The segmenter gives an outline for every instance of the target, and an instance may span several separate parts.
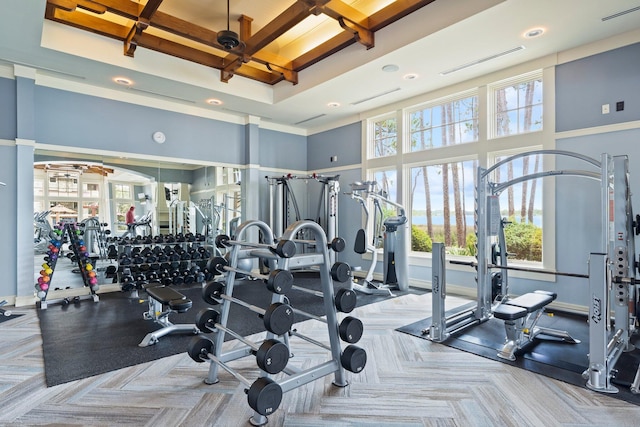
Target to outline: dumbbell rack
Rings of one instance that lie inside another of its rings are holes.
[[[132,291],[132,298],[138,298],[138,290],[147,284],[153,282],[166,285],[170,285],[195,282],[199,283],[212,278],[206,267],[207,261],[211,254],[204,240],[186,239],[171,235],[153,239],[118,241],[117,254],[118,265],[116,269],[117,280],[121,285],[121,289],[125,292]],[[169,253],[176,254],[180,251],[183,255],[170,257]],[[192,254],[190,250],[197,252],[197,258]]]
[[[294,254],[289,257],[279,256],[274,246],[246,243],[246,247],[241,241],[250,228],[258,228],[264,236],[273,236],[271,229],[262,221],[248,221],[238,227],[236,237],[238,244],[232,244],[228,255],[228,268],[226,268],[226,295],[232,297],[238,261],[244,258],[256,258],[268,260],[271,271],[314,267],[319,269],[322,288],[321,295],[323,299],[329,346],[291,330],[281,336],[289,349],[289,354],[293,354],[290,344],[290,336],[298,337],[330,351],[330,357],[328,361],[303,370],[287,364],[278,378],[261,369],[258,378],[247,391],[249,403],[255,412],[249,422],[254,425],[263,425],[267,423],[267,416],[278,408],[283,393],[293,390],[328,375],[334,374],[333,384],[339,387],[344,387],[348,385],[345,375],[345,368],[356,373],[362,370],[366,362],[366,351],[354,345],[348,345],[343,352],[341,346],[330,263],[331,261],[325,231],[314,221],[300,221],[293,224],[286,230],[280,241],[295,241],[295,236],[302,232],[309,231],[305,235],[315,235],[315,243],[308,246],[315,247],[316,253]],[[210,362],[209,373],[204,383],[211,384],[217,383],[219,368],[223,368],[239,379],[245,379],[228,367],[227,363],[253,354],[251,346],[240,346],[226,352],[221,352],[227,328],[228,316],[232,298],[223,299],[218,322],[222,327],[215,330],[216,333],[210,354],[206,355]],[[275,304],[287,302],[286,292],[291,288],[283,289],[282,293],[273,293],[271,303]],[[197,361],[205,361],[205,355],[190,347],[188,354]],[[265,342],[276,340],[279,336],[267,330]],[[196,337],[191,343],[197,343]]]
[[[90,294],[76,295],[72,297],[74,302],[80,302],[81,300],[90,299],[94,302],[99,302],[99,298],[96,293],[99,288],[95,275],[94,269],[91,263],[87,252],[82,250],[83,243],[79,236],[76,223],[65,223],[62,228],[62,232],[59,236],[59,242],[63,241],[66,233],[69,239],[69,247],[73,252],[84,286],[89,288]],[[46,309],[49,304],[60,303],[67,305],[70,301],[70,297],[59,298],[51,300],[47,300],[49,287],[40,298],[39,305],[41,309]],[[49,276],[52,280],[57,261],[50,265],[52,272]]]

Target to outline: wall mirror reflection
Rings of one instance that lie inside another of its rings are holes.
[[[64,224],[75,224],[82,233],[83,249],[94,264],[98,285],[117,284],[114,290],[121,286],[123,277],[120,260],[123,243],[142,246],[147,242],[163,242],[170,237],[185,236],[190,239],[196,239],[198,248],[207,248],[200,253],[206,256],[215,252],[215,237],[219,234],[233,235],[241,219],[243,201],[241,192],[242,170],[234,167],[179,163],[41,150],[36,150],[34,160],[34,274],[37,294],[57,291],[85,286],[74,259],[75,253],[69,246],[68,239],[63,238],[60,248],[52,249],[52,240],[65,232]]]

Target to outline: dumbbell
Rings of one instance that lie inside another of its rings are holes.
[[[337,310],[344,313],[348,313],[352,311],[356,307],[357,303],[357,298],[356,293],[352,290],[345,288],[340,288],[336,293],[334,297],[334,303]],[[304,288],[293,284],[292,289],[315,295],[322,298],[325,296],[322,292]]]
[[[296,246],[294,242],[290,240],[279,240],[275,246],[267,244],[247,242],[232,240],[228,235],[217,235],[215,241],[215,243],[218,248],[227,248],[233,245],[247,246],[257,248],[267,248],[272,252],[283,258],[292,258],[296,253]]]
[[[267,339],[259,346],[221,324],[219,322],[221,315],[217,310],[210,308],[205,308],[197,314],[195,323],[199,330],[215,332],[216,329],[225,332],[251,348],[253,353],[256,357],[257,364],[260,369],[270,374],[275,374],[283,371],[288,363],[290,353],[289,348],[283,343],[275,339]]]
[[[358,342],[361,338],[363,333],[363,323],[358,319],[351,316],[346,316],[341,322],[338,329],[340,338],[344,341],[351,344]],[[320,317],[292,307],[292,311],[305,317],[325,323],[327,323],[326,319]]]
[[[347,370],[354,373],[359,373],[364,369],[367,359],[366,351],[358,346],[350,344],[341,353],[340,359],[342,367]],[[332,348],[318,341],[297,332],[297,330],[291,330],[288,335],[298,337],[310,343],[330,351],[332,351]]]
[[[335,252],[343,252],[346,247],[346,243],[344,239],[340,237],[335,237],[332,241],[327,244],[327,248],[332,250]],[[306,240],[296,239],[292,241],[295,243],[299,243],[311,245],[317,245],[318,242],[315,240]]]
[[[195,361],[199,363],[210,360],[224,369],[247,387],[246,391],[248,398],[248,403],[251,408],[261,415],[266,416],[274,412],[279,406],[281,402],[283,393],[282,389],[279,384],[267,377],[261,377],[252,383],[220,360],[214,354],[214,343],[206,337],[196,336],[191,339],[188,348],[188,355]]]
[[[244,307],[252,311],[262,318],[264,323],[265,329],[277,335],[282,335],[289,331],[293,323],[293,312],[291,308],[288,304],[277,302],[270,305],[266,310],[225,294],[223,292],[225,285],[219,282],[211,282],[203,287],[202,295],[205,302],[214,305],[220,304],[222,300],[226,300]]]
[[[229,266],[226,259],[218,256],[219,257],[214,257],[208,265],[211,270],[223,273],[227,271],[231,271],[259,279],[264,280],[267,286],[267,289],[274,293],[281,294],[287,293],[291,288],[293,284],[293,276],[290,271],[286,270],[277,269],[270,271],[268,275],[259,274]]]

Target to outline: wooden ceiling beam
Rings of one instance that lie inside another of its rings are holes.
[[[70,12],[75,10],[78,2],[73,0],[48,0],[47,4],[50,5],[54,6],[63,10],[66,11]]]
[[[107,11],[132,20],[137,20],[143,10],[144,6],[138,3],[135,3],[130,0],[90,0],[93,2],[101,5],[107,8]]]
[[[369,29],[369,17],[358,10],[340,0],[332,0],[322,7],[322,12],[326,15],[336,20],[343,18],[364,28]]]
[[[137,20],[131,28],[127,37],[124,43],[124,54],[127,56],[133,57],[136,48],[138,44],[138,40],[143,32],[148,28],[150,20],[164,0],[149,0],[140,13],[140,15]]]
[[[95,1],[87,0],[77,0],[77,7],[87,10],[93,13],[100,14],[104,14],[107,10],[107,8],[103,5],[93,2]]]
[[[155,36],[148,33],[142,33],[137,41],[138,46],[153,50],[162,53],[186,60],[210,67],[221,69],[225,66],[223,59],[216,55]]]
[[[97,34],[109,37],[121,41],[125,40],[128,34],[129,28],[88,14],[76,11],[68,12],[59,8],[54,8],[48,19],[69,25],[73,27],[91,32]]]
[[[436,0],[396,0],[384,8],[370,16],[369,21],[369,29],[375,32],[394,22],[403,18],[413,12],[435,1]]]
[[[325,3],[330,0],[298,0],[286,10],[264,26],[263,28],[246,40],[243,40],[246,44],[245,52],[249,55],[253,55],[274,41],[296,25],[312,14],[319,5]]]

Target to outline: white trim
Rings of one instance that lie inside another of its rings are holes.
[[[35,140],[25,139],[20,138],[16,138],[15,143],[16,146],[22,145],[26,146],[30,146],[35,147],[37,144]]]
[[[14,64],[13,69],[14,67],[14,75],[17,77],[21,77],[30,79],[34,80],[36,79],[37,71],[35,68],[25,66],[17,64]]]
[[[191,159],[171,157],[160,156],[148,154],[126,153],[124,155],[127,159],[136,160],[154,161],[174,163],[181,163],[202,166],[234,167],[240,169],[245,169],[247,166],[226,163],[206,161],[199,159]],[[77,147],[37,143],[33,143],[35,149],[47,151],[59,151],[90,155],[107,156],[117,158],[122,158],[123,153],[99,149],[90,149]]]
[[[560,132],[556,132],[554,136],[556,140],[570,138],[579,137],[602,134],[606,133],[640,129],[640,120],[611,124],[593,127]]]
[[[7,64],[1,64],[0,62],[0,78],[5,78],[15,80],[15,78],[14,71],[12,66]]]

